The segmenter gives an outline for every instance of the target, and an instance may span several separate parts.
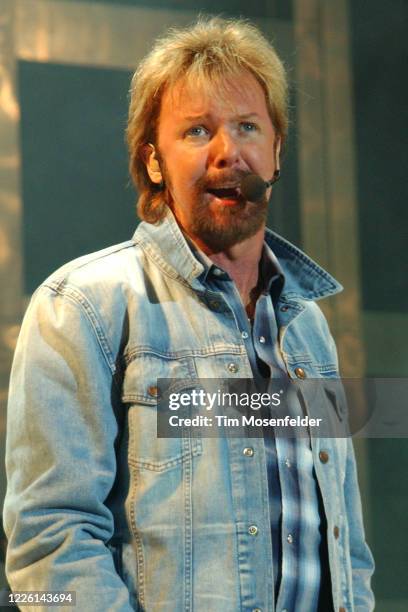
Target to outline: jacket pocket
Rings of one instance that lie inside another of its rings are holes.
[[[149,470],[155,472],[163,472],[179,465],[202,453],[202,442],[199,436],[191,434],[191,430],[187,428],[180,428],[174,433],[174,437],[158,437],[157,430],[158,406],[161,393],[160,384],[160,379],[166,379],[168,383],[180,392],[184,389],[190,389],[194,384],[195,372],[193,360],[187,357],[176,358],[150,352],[146,352],[136,356],[128,365],[125,374],[122,397],[122,401],[128,405],[129,444],[128,459],[130,465],[141,470]]]

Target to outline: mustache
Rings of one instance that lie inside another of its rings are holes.
[[[196,187],[201,190],[205,191],[211,189],[216,189],[221,188],[226,186],[234,186],[239,187],[242,179],[250,173],[249,171],[237,170],[229,171],[222,174],[218,174],[216,178],[215,177],[205,176],[201,177],[196,183]]]

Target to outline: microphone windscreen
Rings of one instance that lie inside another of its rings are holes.
[[[265,182],[259,175],[255,174],[249,174],[243,178],[240,185],[240,189],[241,193],[245,200],[253,202],[258,202],[262,200],[266,194],[267,186]]]

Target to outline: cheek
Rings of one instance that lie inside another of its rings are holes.
[[[274,162],[273,151],[271,151],[265,147],[257,147],[248,151],[246,157],[246,161],[250,168],[255,172],[263,176],[268,176],[273,174],[274,170]]]
[[[206,172],[206,168],[205,157],[197,152],[193,152],[189,151],[180,156],[177,157],[172,165],[173,186],[177,185],[180,190],[184,191],[194,186],[198,180],[204,176]]]
[[[263,146],[258,149],[257,154],[257,162],[262,170],[267,175],[272,175],[275,170],[275,158],[274,143],[265,142]]]

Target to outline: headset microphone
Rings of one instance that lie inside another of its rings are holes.
[[[272,179],[268,181],[264,181],[258,174],[248,174],[241,180],[240,189],[241,194],[245,200],[253,202],[260,202],[264,197],[268,188],[279,180],[280,176],[280,170],[277,169]]]

